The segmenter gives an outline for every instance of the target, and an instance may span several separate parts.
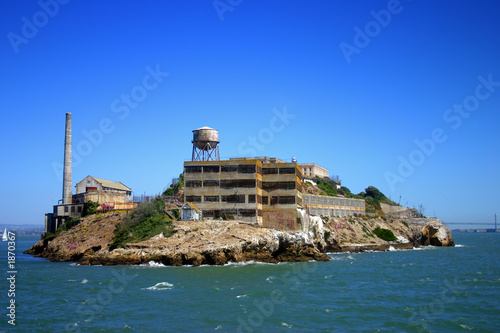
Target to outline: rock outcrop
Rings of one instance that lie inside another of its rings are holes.
[[[312,260],[323,261],[330,260],[325,252],[357,252],[371,250],[384,250],[413,248],[421,245],[454,246],[450,230],[436,219],[424,218],[391,219],[358,217],[332,218],[309,217],[307,230],[295,231],[283,231],[261,227],[250,223],[235,221],[176,221],[173,235],[165,238],[163,233],[141,242],[127,244],[125,248],[110,250],[115,228],[122,219],[125,213],[110,213],[86,217],[81,223],[52,239],[38,242],[25,253],[47,258],[53,261],[73,261],[83,264],[98,265],[143,264],[152,261],[166,265],[221,265],[232,262],[256,261],[274,263],[282,261],[307,261]],[[396,240],[387,242],[374,235],[375,228],[381,228],[389,230],[396,236]]]

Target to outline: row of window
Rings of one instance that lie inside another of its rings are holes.
[[[337,209],[315,208],[311,208],[309,212],[313,215],[332,216],[344,217],[345,216],[352,216],[355,214],[359,214],[360,212],[355,210],[343,209]],[[364,215],[364,211],[360,213]]]
[[[189,173],[213,173],[226,172],[249,173],[257,173],[255,172],[261,173],[261,168],[254,164],[252,165],[226,165],[218,166],[220,165],[197,166],[185,166],[184,172]]]
[[[226,180],[225,179],[221,180],[190,180],[185,182],[185,187],[189,188],[208,187],[233,188],[253,188],[257,187],[261,188],[266,191],[281,190],[291,190],[298,189],[300,192],[302,189],[301,185],[294,181],[282,182],[261,182],[260,180],[250,179],[230,179]]]
[[[64,206],[64,211],[65,213],[69,212],[69,208],[68,206]],[[82,211],[82,206],[77,206],[77,210],[80,214]],[[71,208],[71,212],[74,213],[75,211],[75,206],[72,205]]]
[[[197,203],[206,202],[237,203],[255,203],[255,202],[267,205],[288,204],[296,204],[296,196],[270,196],[272,197],[249,194],[251,195],[237,194],[233,195],[225,195],[217,196],[219,195],[207,196],[196,196],[194,195],[186,196],[186,202],[192,202]]]
[[[251,209],[230,209],[226,210],[203,210],[203,217],[206,218],[219,218],[230,215],[234,216],[249,217],[261,216],[263,215],[261,210]]]
[[[213,173],[226,172],[249,173],[257,173],[266,175],[267,174],[295,174],[300,176],[300,171],[293,167],[286,167],[278,168],[280,167],[270,168],[261,168],[260,166],[253,164],[248,165],[215,165],[201,166],[197,165],[193,166],[185,166],[184,171],[187,173]]]
[[[304,198],[304,204],[319,205],[339,206],[354,207],[360,207],[364,208],[365,204],[364,200],[348,199],[344,199],[329,197],[321,197],[309,196],[305,195]]]
[[[197,180],[191,180],[185,182],[185,186],[190,188],[203,187],[209,187],[232,188],[254,188],[257,186],[261,186],[261,182],[254,179],[232,179],[228,180],[203,180],[205,181]]]

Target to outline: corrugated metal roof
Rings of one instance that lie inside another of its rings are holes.
[[[123,183],[115,181],[107,180],[99,178],[94,177],[90,176],[94,179],[104,187],[111,188],[115,189],[129,191],[133,191],[128,187],[123,184]]]
[[[191,207],[191,208],[197,210],[195,211],[199,211],[199,210],[192,202],[187,202],[185,203]]]

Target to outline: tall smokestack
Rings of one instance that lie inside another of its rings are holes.
[[[64,160],[63,183],[63,204],[72,204],[72,169],[71,146],[72,146],[71,141],[71,113],[66,113],[65,143]]]

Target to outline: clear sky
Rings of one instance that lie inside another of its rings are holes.
[[[88,175],[119,181],[132,188],[135,194],[160,194],[182,171],[183,162],[191,158],[192,130],[206,125],[219,130],[221,158],[270,155],[290,161],[294,155],[300,163],[313,162],[325,167],[355,194],[372,185],[402,205],[425,208],[425,214],[441,218],[445,222],[493,222],[495,212],[500,214],[499,188],[500,136],[500,1],[251,1],[247,0],[151,1],[0,1],[1,128],[1,157],[0,223],[43,223],[44,216],[62,196],[62,172],[65,112],[72,112],[73,140],[73,186]]]

